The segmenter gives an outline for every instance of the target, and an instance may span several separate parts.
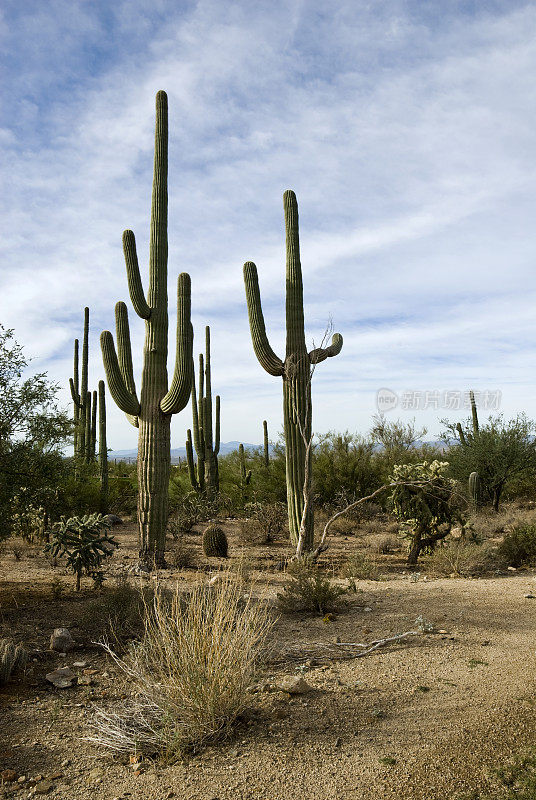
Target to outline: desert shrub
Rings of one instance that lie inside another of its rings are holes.
[[[65,557],[67,564],[76,575],[76,591],[80,591],[81,577],[84,572],[89,576],[98,571],[105,558],[110,557],[114,549],[119,543],[108,534],[112,524],[100,514],[92,514],[81,517],[73,517],[54,524],[52,531],[52,540],[44,548],[45,552],[55,559],[59,557]]]
[[[462,576],[473,576],[485,574],[496,570],[505,565],[504,559],[498,553],[497,549],[489,542],[479,544],[458,540],[448,542],[434,550],[427,563],[431,572],[437,575],[449,576],[453,573]]]
[[[180,569],[197,568],[197,563],[196,552],[194,548],[188,545],[185,541],[183,537],[178,537],[168,549],[167,560],[170,566]]]
[[[153,603],[146,611],[144,636],[123,660],[112,654],[133,688],[132,698],[115,713],[102,709],[96,714],[93,742],[119,752],[148,752],[172,760],[187,750],[197,750],[205,744],[228,735],[238,716],[246,709],[249,701],[248,688],[252,681],[258,657],[271,625],[266,604],[243,597],[241,585],[231,576],[212,587],[199,584],[186,598],[177,591],[167,600],[157,590]]]
[[[145,609],[150,606],[154,598],[154,588],[132,585],[124,575],[116,578],[114,583],[105,587],[101,595],[92,602],[87,604],[81,622],[84,628],[89,630],[98,638],[102,638],[113,641],[116,647],[122,646],[125,641],[134,637],[140,637],[144,629]]]
[[[367,539],[368,545],[373,552],[385,555],[393,553],[400,549],[400,541],[398,537],[387,534],[380,534],[372,536]]]
[[[281,608],[288,612],[305,611],[322,614],[336,610],[340,603],[340,597],[346,590],[338,586],[321,571],[320,567],[309,559],[301,559],[291,563],[288,567],[287,572],[289,579],[287,583],[283,588],[283,592],[278,594],[278,601]]]
[[[175,539],[179,537],[182,533],[188,533],[192,530],[193,526],[201,520],[201,506],[198,495],[190,494],[174,504],[174,510],[168,521],[168,533]]]
[[[249,543],[267,544],[273,541],[285,528],[287,520],[287,508],[284,503],[276,502],[268,503],[255,502],[248,504],[246,511],[250,514],[249,519],[242,521],[240,525],[243,540]]]
[[[519,567],[524,565],[529,566],[536,565],[536,525],[516,526],[511,532],[507,533],[499,547],[498,552],[506,561],[509,566]]]
[[[24,665],[27,655],[22,645],[17,645],[12,639],[4,638],[0,640],[0,686],[8,682],[13,672],[18,668]]]
[[[362,551],[358,551],[353,553],[343,566],[341,572],[342,576],[349,579],[372,580],[380,580],[380,568],[376,561],[368,555]]]

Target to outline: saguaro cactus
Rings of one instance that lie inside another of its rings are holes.
[[[476,509],[481,499],[482,487],[480,476],[478,472],[475,471],[470,474],[469,478],[468,483],[469,492],[472,498],[475,509]]]
[[[469,393],[470,397],[471,411],[472,415],[473,433],[474,437],[478,436],[479,428],[476,401],[475,402],[474,392],[471,390]]]
[[[195,378],[192,382],[192,391],[193,441],[197,456],[197,470],[193,461],[192,432],[188,429],[187,436],[186,449],[190,479],[193,487],[198,491],[206,490],[209,495],[214,495],[219,491],[218,455],[220,443],[220,398],[217,394],[215,401],[215,424],[213,437],[212,410],[211,374],[210,339],[210,326],[205,326],[206,344],[205,361],[202,354],[199,355],[199,398],[196,394]]]
[[[170,469],[170,417],[184,408],[190,396],[192,380],[192,353],[193,333],[190,320],[191,288],[189,275],[183,272],[178,278],[176,360],[173,378],[168,391],[167,359],[168,341],[167,275],[168,246],[167,237],[167,210],[168,128],[167,95],[161,90],[156,97],[156,127],[149,257],[149,287],[146,299],[143,291],[133,231],[127,230],[122,235],[130,297],[135,311],[145,322],[145,339],[141,391],[138,399],[134,382],[127,308],[121,301],[116,304],[116,320],[117,354],[111,332],[105,330],[101,335],[101,345],[108,386],[113,399],[132,424],[139,428],[137,468],[138,478],[138,513],[140,558],[149,564],[164,565],[165,536],[168,512],[168,489]]]
[[[333,335],[331,345],[326,348],[316,348],[308,354],[305,341],[303,305],[303,289],[299,247],[298,208],[294,191],[285,191],[284,204],[286,235],[286,354],[284,362],[274,353],[267,338],[261,304],[256,265],[248,261],[244,265],[244,276],[250,326],[254,351],[260,363],[268,373],[283,379],[283,400],[284,430],[286,449],[286,474],[289,526],[291,541],[299,553],[313,550],[314,523],[313,506],[310,488],[311,466],[312,409],[311,398],[311,374],[312,366],[339,353],[342,347],[342,336],[337,333]]]
[[[268,428],[267,421],[263,419],[264,448],[264,464],[266,468],[269,468],[270,463],[269,460],[269,445]]]
[[[74,408],[74,422],[75,426],[74,443],[74,455],[78,460],[87,460],[86,437],[87,417],[90,413],[87,404],[88,378],[88,353],[89,331],[89,310],[87,306],[84,310],[84,324],[82,356],[81,382],[79,386],[79,340],[75,338],[74,347],[74,355],[73,376],[69,381]]]
[[[101,486],[100,487],[100,512],[105,515],[108,510],[108,461],[107,448],[106,425],[105,386],[104,381],[100,380],[98,386],[99,429],[99,469]]]

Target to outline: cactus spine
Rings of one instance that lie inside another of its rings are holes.
[[[267,422],[265,419],[263,422],[264,444],[264,464],[267,469],[269,468],[269,448],[268,427]]]
[[[100,380],[98,386],[99,427],[99,463],[100,481],[101,485],[100,490],[100,513],[106,514],[108,510],[108,460],[107,449],[106,426],[105,386],[104,381]]]
[[[313,505],[310,488],[311,468],[312,405],[311,400],[311,367],[329,357],[337,355],[342,347],[342,337],[337,333],[333,335],[331,345],[326,348],[318,348],[308,353],[306,348],[304,327],[302,275],[299,250],[298,208],[294,191],[285,191],[284,202],[286,237],[286,354],[284,363],[274,352],[267,339],[261,303],[256,265],[248,261],[244,266],[244,276],[250,326],[254,351],[260,363],[268,373],[283,378],[283,404],[286,463],[287,501],[291,543],[303,552],[311,551],[313,547],[314,523]]]
[[[170,417],[184,408],[190,396],[192,379],[192,351],[193,333],[190,320],[191,288],[189,275],[183,272],[178,278],[176,360],[173,378],[168,391],[167,357],[168,343],[167,275],[168,246],[167,233],[168,108],[166,92],[160,91],[156,97],[156,126],[149,257],[149,285],[147,298],[143,291],[133,231],[127,230],[122,235],[130,297],[135,311],[145,322],[145,340],[141,390],[139,400],[134,382],[127,308],[121,301],[116,306],[116,320],[117,354],[111,332],[105,330],[101,335],[101,345],[108,386],[113,399],[132,424],[139,428],[137,468],[138,476],[138,514],[140,558],[149,564],[164,565],[165,538],[168,512],[168,489],[170,470]]]
[[[197,469],[193,460],[192,435],[191,429],[187,431],[186,449],[190,479],[193,487],[198,491],[206,491],[211,497],[218,493],[219,487],[218,455],[220,443],[220,398],[217,394],[215,401],[215,421],[213,437],[212,412],[210,338],[210,326],[205,327],[205,342],[206,346],[205,361],[202,354],[199,355],[199,396],[196,395],[195,378],[192,382],[192,392],[193,442],[197,456]]]

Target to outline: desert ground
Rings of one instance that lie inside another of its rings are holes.
[[[250,591],[271,604],[275,621],[256,683],[252,688],[250,709],[229,738],[171,764],[125,755],[115,756],[89,742],[95,708],[117,708],[130,693],[129,683],[98,642],[107,633],[98,607],[100,594],[87,579],[77,596],[72,575],[61,565],[53,568],[40,547],[10,542],[1,555],[1,636],[11,636],[31,652],[26,669],[1,689],[0,770],[4,776],[0,796],[22,798],[44,795],[65,800],[89,798],[232,800],[329,800],[333,798],[439,800],[485,796],[494,790],[494,770],[535,743],[536,636],[536,569],[505,570],[481,578],[439,577],[427,573],[425,562],[416,576],[405,568],[403,551],[377,557],[382,580],[357,580],[336,614],[324,616],[280,612],[276,597],[287,579],[281,565],[289,551],[284,540],[265,546],[243,545],[238,522],[226,521],[231,563],[239,564]],[[199,528],[186,537],[197,563],[189,569],[171,567],[154,575],[137,575],[136,526],[128,522],[113,529],[120,544],[108,567],[105,587],[128,576],[133,585],[157,582],[186,588],[196,581],[206,581],[222,564],[202,556]],[[335,576],[356,541],[348,531],[335,536],[322,562]],[[418,616],[434,627],[355,658],[356,649],[344,643],[368,643],[415,629]],[[48,649],[52,630],[64,626],[70,629],[77,647],[63,656]],[[44,676],[68,665],[80,678],[69,688],[57,689]],[[311,688],[296,696],[277,688],[284,676],[301,676]]]

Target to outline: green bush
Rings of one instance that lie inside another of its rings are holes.
[[[509,566],[517,567],[526,566],[536,566],[536,524],[515,527],[511,532],[506,534],[498,549],[498,553],[506,560]]]
[[[505,559],[498,552],[491,542],[480,544],[458,540],[448,542],[436,548],[427,561],[427,568],[435,575],[448,576],[454,573],[460,576],[477,576],[492,572],[505,566]]]
[[[287,571],[290,579],[283,589],[283,593],[278,594],[279,605],[286,612],[308,611],[322,615],[336,610],[340,604],[340,598],[347,590],[338,586],[324,574],[316,564],[308,559],[301,559],[290,564]]]

